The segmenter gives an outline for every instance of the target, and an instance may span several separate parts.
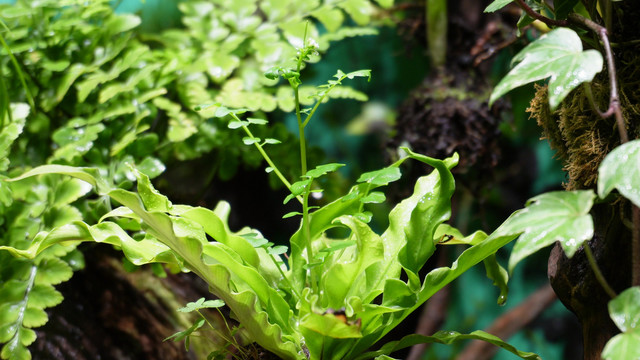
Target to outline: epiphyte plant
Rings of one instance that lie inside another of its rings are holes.
[[[299,181],[288,181],[267,153],[268,147],[277,144],[277,139],[261,139],[254,136],[250,128],[267,124],[267,119],[249,117],[240,119],[248,111],[215,104],[214,115],[229,119],[229,128],[245,131],[244,143],[255,147],[270,166],[265,170],[274,172],[292,193],[284,201],[298,200],[303,212],[284,215],[302,217],[300,227],[290,238],[289,247],[277,246],[265,239],[259,231],[247,228],[234,233],[228,226],[229,205],[223,202],[214,209],[173,204],[153,187],[148,176],[136,169],[132,170],[137,180],[137,193],[116,187],[96,169],[61,165],[44,165],[33,169],[11,180],[16,181],[44,174],[64,174],[90,183],[100,196],[107,196],[122,206],[105,214],[95,226],[77,220],[40,233],[25,247],[0,246],[14,256],[33,259],[56,244],[73,244],[89,241],[116,245],[133,264],[164,263],[171,268],[192,272],[206,281],[213,295],[225,303],[240,324],[239,332],[283,359],[350,359],[387,358],[392,351],[421,342],[449,343],[459,339],[481,339],[498,345],[526,359],[538,359],[537,355],[519,351],[492,335],[479,331],[469,334],[442,331],[430,336],[411,335],[373,352],[366,351],[440,289],[471,267],[483,260],[495,269],[493,254],[518,235],[508,228],[488,236],[480,231],[467,238],[459,235],[452,242],[472,245],[450,266],[434,269],[421,279],[418,274],[444,235],[458,232],[445,224],[451,213],[450,202],[455,186],[450,169],[457,164],[457,154],[445,160],[434,159],[403,148],[401,159],[383,169],[362,174],[345,195],[317,208],[309,205],[310,194],[317,190],[315,180],[340,168],[344,164],[324,164],[312,168],[307,164],[305,129],[329,94],[347,79],[370,77],[370,71],[338,72],[327,84],[317,87],[311,108],[302,109],[300,97],[301,72],[316,48],[314,42],[306,37],[292,65],[286,64],[266,72],[269,78],[285,77],[293,90],[300,141],[301,175]],[[379,235],[368,226],[373,216],[368,208],[386,200],[383,187],[401,178],[400,165],[409,159],[429,165],[436,170],[417,180],[412,195],[397,204],[388,214],[388,227]],[[131,219],[138,225],[126,229],[144,234],[135,239],[119,225],[121,219]],[[504,288],[507,273],[502,269],[492,273],[494,282]],[[347,236],[330,237],[330,229],[345,229]]]

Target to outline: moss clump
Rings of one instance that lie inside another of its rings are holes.
[[[547,86],[537,86],[536,95],[527,110],[543,130],[543,137],[549,140],[551,147],[557,151],[557,156],[564,160],[564,168],[568,174],[568,182],[564,185],[568,190],[594,188],[596,184],[598,167],[608,152],[620,144],[620,136],[613,117],[603,119],[596,111],[586,95],[586,91],[584,86],[575,89],[562,103],[559,109],[552,113],[548,105]],[[627,130],[631,139],[638,138],[640,127],[638,123],[640,119],[640,84],[637,80],[638,67],[627,64],[617,73],[620,84],[620,99]],[[594,100],[599,108],[604,109],[608,107],[610,93],[607,74],[602,74],[590,85]]]

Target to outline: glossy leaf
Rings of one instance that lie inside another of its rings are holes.
[[[495,253],[483,260],[486,272],[487,278],[493,281],[493,285],[499,289],[500,293],[497,301],[498,305],[504,305],[507,299],[508,292],[509,290],[507,285],[509,277],[507,272],[498,262]]]
[[[640,330],[640,287],[631,287],[620,294],[614,299],[610,301],[608,307],[610,316],[618,328],[623,332],[632,332]]]
[[[525,208],[516,212],[501,225],[495,232],[496,236],[520,235],[513,249],[509,262],[509,271],[511,272],[518,262],[545,247],[552,245],[555,241],[559,241],[567,256],[571,257],[585,241],[590,240],[594,235],[593,221],[589,213],[596,195],[591,191],[583,191],[562,191],[546,193],[530,199]]]
[[[30,110],[26,104],[11,104],[10,109],[13,113],[12,117],[14,121],[9,124],[4,126],[0,131],[0,171],[6,171],[9,165],[9,159],[8,155],[12,144],[22,132],[25,124],[25,119]],[[15,112],[19,109],[23,109],[27,113],[23,115],[20,115]]]
[[[512,61],[516,65],[498,84],[493,91],[490,98],[490,104],[511,90],[526,84],[549,78],[549,105],[553,112],[566,96],[575,88],[582,83],[591,81],[596,74],[602,70],[603,62],[602,54],[595,50],[589,50],[583,51],[581,38],[573,31],[567,28],[557,28],[539,38],[530,44],[514,57]]]
[[[637,206],[640,206],[640,184],[638,181],[640,174],[640,140],[634,140],[614,148],[603,160],[598,169],[598,195],[602,198],[606,197],[610,192],[616,189],[625,197]]]
[[[484,12],[488,13],[497,11],[498,10],[504,7],[514,1],[515,0],[495,0],[485,8]]]
[[[620,294],[614,299],[610,301],[608,307],[610,316],[616,325],[622,332],[609,340],[603,349],[602,356],[604,360],[627,359],[636,359],[640,358],[640,287],[630,287]]]
[[[471,339],[485,341],[497,346],[514,354],[523,359],[532,360],[542,360],[539,356],[533,353],[520,351],[508,344],[498,337],[483,331],[475,331],[469,334],[463,334],[453,331],[440,331],[431,336],[425,336],[416,334],[405,336],[403,339],[385,344],[380,350],[363,354],[355,359],[360,360],[371,359],[375,357],[391,353],[398,350],[419,344],[429,344],[433,343],[446,344],[450,344],[455,341]]]

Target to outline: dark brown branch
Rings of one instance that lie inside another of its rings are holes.
[[[632,230],[632,255],[631,253],[632,261],[632,286],[640,286],[640,261],[637,259],[640,259],[640,227],[639,229],[640,221],[640,208],[632,204],[632,216],[634,227]]]
[[[540,288],[519,305],[495,320],[491,326],[484,331],[497,336],[504,340],[509,338],[536,318],[549,306],[557,299],[555,294],[551,286],[547,284]],[[492,358],[495,353],[499,348],[489,343],[481,341],[475,340],[470,343],[456,359],[461,360],[488,360]]]
[[[560,26],[567,27],[570,23],[566,20],[558,20],[552,19],[542,15],[534,10],[523,0],[516,0],[516,3],[531,17],[544,23],[548,26]]]

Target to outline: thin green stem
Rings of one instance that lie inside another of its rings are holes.
[[[604,277],[599,267],[591,250],[589,245],[585,243],[583,246],[583,248],[587,257],[589,264],[592,269],[597,280],[601,285],[605,291],[612,299],[617,296],[616,292],[613,290]]]
[[[21,68],[17,60],[13,54],[10,48],[1,34],[0,36],[0,42],[7,52],[9,56],[11,61],[13,64],[19,79],[25,91],[25,95],[33,112],[35,112],[36,108],[32,95],[28,87]]]
[[[201,313],[200,310],[195,310],[201,317],[207,323],[214,333],[216,333],[219,337],[223,339],[229,344],[233,345],[236,349],[242,353],[245,353],[239,345],[234,337],[233,338],[232,332],[227,322],[225,317],[222,313],[219,308],[215,307],[221,317],[222,321],[223,321],[228,332],[229,336],[226,336],[223,332],[218,330],[213,325],[208,319],[208,318]]]
[[[295,99],[295,105],[296,117],[298,125],[300,142],[301,176],[304,176],[308,170],[307,164],[306,143],[305,133],[304,129],[308,121],[303,122],[301,114],[299,95],[299,86],[300,82],[298,78],[296,83],[292,83]],[[313,258],[313,250],[311,244],[310,222],[309,213],[309,196],[311,188],[311,183],[305,190],[302,197],[303,215],[303,220],[302,227],[305,240],[305,245],[307,253],[307,263],[310,264]],[[315,272],[313,269],[310,269],[310,283],[314,292],[317,292],[317,288]],[[302,65],[305,54],[302,53],[303,49],[302,48],[298,58],[296,71],[299,75]],[[306,43],[306,30],[305,28],[304,42]],[[307,115],[307,120],[310,118]]]
[[[272,254],[268,254],[271,259],[279,271],[285,281],[290,289],[291,289],[296,298],[296,300],[298,300],[303,299],[301,295],[297,290],[291,283],[289,279],[283,271],[280,266],[280,265]]]
[[[254,145],[268,164],[273,170],[273,171],[287,188],[291,191],[291,184],[284,176],[279,170],[275,164],[265,151],[262,145],[257,142],[254,142]],[[252,139],[257,139],[252,133],[248,127],[243,125],[242,127],[245,132],[248,136],[248,137]],[[241,121],[236,114],[231,113],[230,115],[237,121]],[[302,203],[302,198],[299,196],[295,197]]]

